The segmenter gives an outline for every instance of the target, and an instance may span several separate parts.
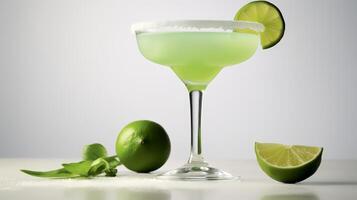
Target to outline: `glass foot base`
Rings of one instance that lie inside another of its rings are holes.
[[[204,180],[228,180],[237,179],[237,177],[235,177],[228,173],[218,169],[217,168],[209,167],[207,163],[203,163],[197,164],[188,163],[181,167],[167,172],[159,175],[158,178],[163,179],[185,180],[199,180],[197,181]]]

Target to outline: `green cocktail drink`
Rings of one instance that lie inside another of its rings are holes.
[[[143,33],[138,35],[137,38],[140,51],[146,58],[156,63],[170,67],[185,84],[189,91],[198,90],[204,90],[212,79],[220,72],[222,68],[228,66],[240,63],[251,57],[257,49],[259,42],[259,35],[251,33],[227,32],[157,32],[155,33]]]
[[[222,69],[227,66],[238,64],[248,59],[255,53],[260,41],[258,32],[264,29],[263,25],[254,22],[234,21],[213,21],[207,20],[203,21],[191,20],[186,21],[173,21],[135,24],[133,27],[140,51],[144,57],[153,62],[170,67],[183,82],[186,86],[190,94],[191,116],[191,151],[188,163],[181,167],[162,174],[161,178],[193,180],[212,180],[231,179],[235,177],[219,169],[211,167],[205,161],[202,153],[201,132],[201,117],[202,95],[207,86]]]

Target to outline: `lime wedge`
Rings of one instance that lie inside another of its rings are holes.
[[[323,148],[317,147],[297,145],[287,145],[271,143],[261,143],[255,142],[255,149],[257,160],[262,170],[269,176],[275,180],[286,183],[295,183],[304,180],[314,174],[318,168],[320,164],[323,150]]]
[[[267,49],[274,46],[280,41],[284,34],[285,27],[285,23],[282,15],[279,9],[273,4],[269,2],[265,1],[254,1],[247,4],[240,9],[236,14],[234,18],[236,20],[244,21],[248,21],[259,22],[265,26],[264,32],[260,33],[261,43],[263,49]]]

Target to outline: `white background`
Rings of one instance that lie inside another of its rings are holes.
[[[147,61],[138,51],[135,38],[130,29],[131,24],[141,21],[179,19],[233,19],[236,11],[248,1],[234,0],[151,0],[147,1],[131,0],[61,0],[0,0],[0,157],[31,157],[60,158],[79,157],[82,145],[94,142],[102,142],[113,154],[116,135],[125,124],[138,119],[148,119],[156,121],[163,125],[171,138],[172,146],[171,159],[186,159],[189,152],[189,105],[187,92],[184,86],[169,69]],[[208,160],[254,158],[253,143],[257,141],[325,146],[324,158],[333,159],[356,159],[357,97],[356,41],[357,1],[291,1],[273,1],[283,12],[286,23],[285,36],[277,46],[268,50],[259,50],[253,58],[238,66],[224,69],[210,85],[204,95],[203,132],[204,152]]]

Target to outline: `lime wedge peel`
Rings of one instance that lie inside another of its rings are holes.
[[[267,49],[272,47],[276,45],[282,38],[284,34],[285,30],[285,22],[282,14],[278,8],[273,4],[267,1],[254,1],[247,4],[240,9],[236,14],[234,18],[235,20],[244,21],[259,22],[265,26],[264,32],[260,33],[261,44],[263,49]]]
[[[317,170],[321,162],[323,148],[319,147],[308,146],[298,145],[287,145],[272,143],[261,143],[255,142],[255,150],[258,163],[262,170],[269,176],[275,180],[286,183],[295,183],[304,180],[314,174]]]

